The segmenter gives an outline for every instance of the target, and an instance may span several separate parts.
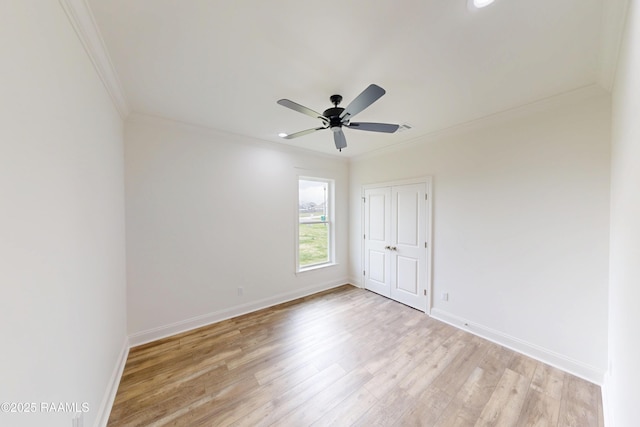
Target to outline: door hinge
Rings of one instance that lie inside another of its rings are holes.
[[[425,200],[428,200],[428,195],[429,194],[425,193]]]
[[[363,204],[364,203],[366,203],[366,197],[362,197]]]
[[[363,276],[367,275],[366,274],[366,272],[364,269],[363,271]]]
[[[424,290],[424,296],[428,295],[427,294],[427,292],[425,288]]]
[[[363,237],[363,239],[367,240],[366,239],[366,234],[364,234]]]
[[[424,247],[427,248],[427,242],[425,242]]]

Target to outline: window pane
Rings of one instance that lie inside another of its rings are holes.
[[[329,262],[329,224],[309,224],[299,223],[299,263],[301,267],[317,264]]]
[[[328,221],[328,195],[329,186],[328,182],[306,180],[299,179],[299,222],[320,221]]]

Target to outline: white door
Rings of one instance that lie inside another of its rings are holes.
[[[426,271],[426,217],[425,213],[426,197],[425,183],[392,187],[391,220],[392,227],[391,240],[391,274],[390,293],[391,298],[415,308],[426,311],[426,282],[425,277]]]
[[[426,287],[427,279],[426,187],[423,183],[369,189],[365,190],[365,288],[426,312],[427,304]]]
[[[390,249],[391,233],[391,191],[390,187],[365,190],[365,231],[364,235],[365,243],[365,288],[390,298],[390,264],[391,253]]]

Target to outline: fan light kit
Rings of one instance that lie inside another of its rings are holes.
[[[332,95],[329,100],[335,106],[325,110],[322,114],[287,99],[280,99],[277,103],[283,106],[318,119],[322,120],[322,126],[305,130],[291,134],[280,133],[279,136],[286,139],[292,139],[321,130],[327,129],[331,129],[333,133],[336,148],[340,151],[347,146],[346,139],[342,127],[344,126],[352,129],[377,132],[392,133],[398,130],[399,125],[395,124],[360,122],[351,122],[350,119],[371,105],[387,92],[383,89],[375,84],[371,84],[345,108],[339,107],[338,106],[342,100],[342,95]]]
[[[493,3],[495,1],[493,0],[472,0],[472,3],[475,8],[482,8],[487,6]]]

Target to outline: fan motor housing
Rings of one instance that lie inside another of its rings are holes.
[[[340,117],[340,116],[344,110],[344,108],[338,107],[333,107],[328,109],[323,112],[323,116],[328,118],[330,127],[337,126],[341,126],[342,124]]]
[[[340,94],[335,94],[330,96],[330,100],[334,105],[334,107],[328,109],[323,112],[323,116],[329,119],[329,128],[341,128],[342,124],[343,124],[340,118],[340,116],[344,110],[344,108],[338,107],[343,98]]]

